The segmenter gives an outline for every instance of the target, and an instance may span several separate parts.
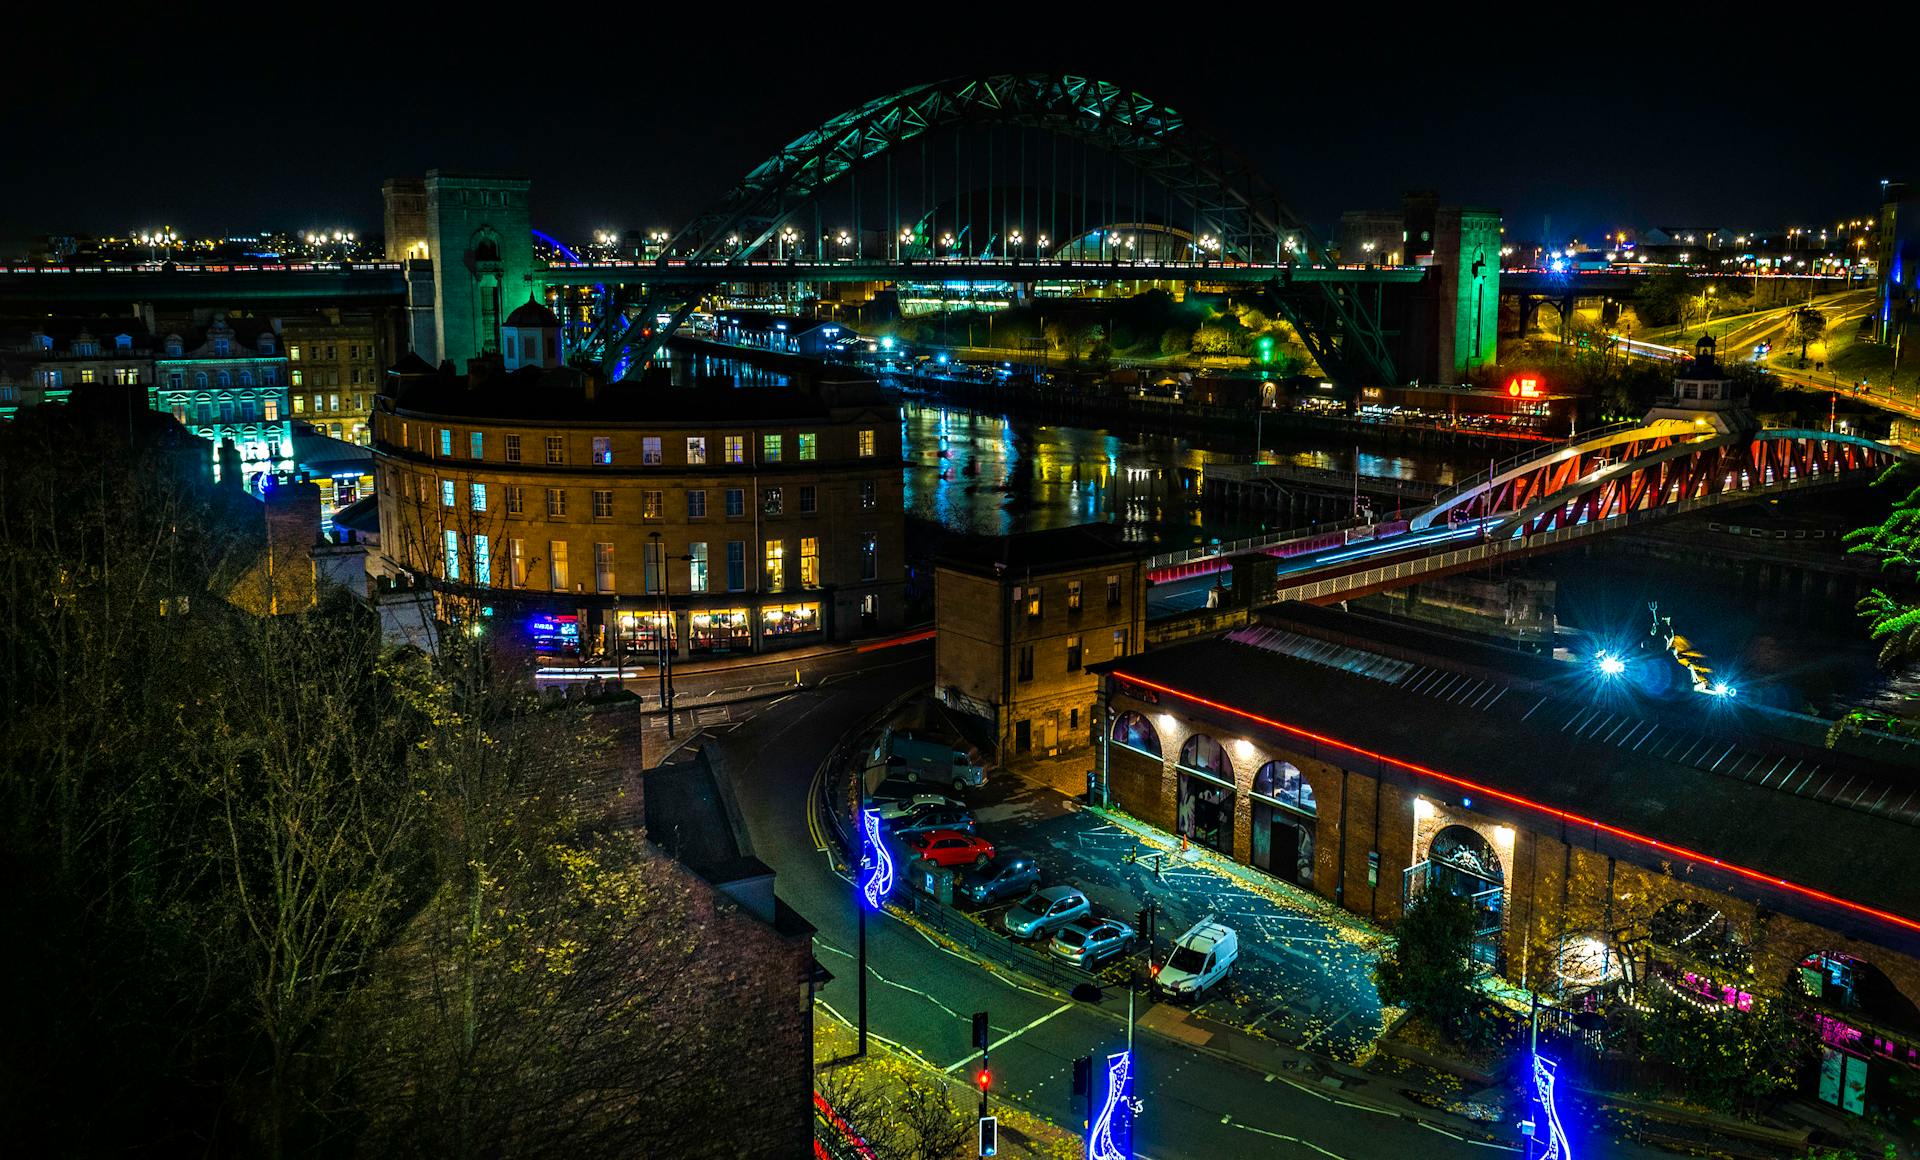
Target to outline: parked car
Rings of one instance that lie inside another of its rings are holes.
[[[975,835],[955,830],[931,830],[914,834],[904,843],[914,856],[945,868],[968,866],[980,867],[988,864],[996,852],[991,843]]]
[[[889,740],[890,776],[898,775],[910,782],[932,781],[950,784],[956,793],[970,786],[979,786],[985,783],[985,771],[967,752],[948,741],[918,737],[909,733],[895,733]]]
[[[1154,990],[1170,996],[1197,998],[1218,982],[1230,977],[1237,954],[1237,934],[1233,929],[1212,920],[1211,916],[1197,923],[1175,941],[1166,962],[1154,971]]]
[[[972,833],[976,827],[972,815],[963,808],[948,807],[926,809],[901,818],[890,826],[893,833],[900,836],[926,831],[948,829]]]
[[[1003,917],[1003,928],[1018,938],[1037,938],[1066,923],[1090,913],[1090,904],[1083,892],[1071,886],[1054,886],[1035,891],[1010,908]]]
[[[963,804],[944,795],[923,793],[892,799],[870,799],[869,808],[876,810],[883,822],[895,822],[932,809],[963,810]]]
[[[1068,922],[1054,932],[1049,945],[1053,953],[1075,965],[1090,969],[1131,949],[1137,936],[1130,926],[1116,919],[1089,916]]]
[[[1003,852],[987,866],[965,872],[956,886],[956,893],[973,903],[981,904],[1027,892],[1038,884],[1039,872],[1037,864],[1030,857]]]

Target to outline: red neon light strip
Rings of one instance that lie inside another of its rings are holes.
[[[1481,794],[1563,821],[1592,829],[1684,860],[1706,863],[1756,883],[1781,888],[1801,896],[1886,922],[1914,932],[1920,932],[1920,922],[1880,909],[1843,898],[1536,801],[1408,761],[1392,757],[1132,675],[1116,672],[1115,676],[1132,683],[1197,704],[1379,761]]]
[[[884,640],[860,645],[856,647],[855,651],[862,654],[889,648],[911,644],[933,639],[936,635],[935,629],[926,629]]]

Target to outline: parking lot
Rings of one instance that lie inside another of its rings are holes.
[[[1154,960],[1163,960],[1173,939],[1208,915],[1237,931],[1241,951],[1231,980],[1207,992],[1195,1009],[1205,1015],[1297,1046],[1349,1058],[1379,1033],[1381,1011],[1370,973],[1373,957],[1367,938],[1283,884],[1248,884],[1199,860],[1191,861],[1075,805],[1057,792],[1003,773],[961,796],[974,818],[977,831],[1003,854],[1010,851],[1032,856],[1041,868],[1041,885],[1074,885],[1089,897],[1095,914],[1109,914],[1132,926],[1150,897],[1159,905]],[[1006,938],[999,920],[1016,897],[975,908],[959,907],[975,915],[996,938]],[[1139,949],[1101,969],[1102,982],[1114,986],[1141,965]],[[1044,938],[1033,945],[1045,954]]]

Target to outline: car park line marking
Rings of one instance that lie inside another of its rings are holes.
[[[931,1061],[910,1046],[870,1030],[869,1037],[894,1050],[898,1051],[919,1061],[924,1065],[931,1066]],[[815,1002],[827,1011],[830,1016],[847,1028],[852,1029],[856,1027],[855,1023],[841,1014],[823,999],[816,997]]]
[[[1031,1021],[1024,1026],[1003,1036],[988,1047],[987,1051],[997,1050],[1005,1044],[1076,1006],[1072,1003],[1065,1003],[1052,1011]],[[980,1057],[982,1053],[977,1050],[944,1069],[946,1074],[951,1074]]]
[[[1329,1024],[1324,1025],[1306,1038],[1300,1045],[1300,1050],[1305,1050],[1317,1039],[1325,1035],[1329,1035],[1339,1026],[1354,1014],[1353,1009],[1349,1008],[1340,1015],[1340,1017]]]

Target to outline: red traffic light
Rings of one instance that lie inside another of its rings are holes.
[[[987,1068],[983,1067],[976,1074],[976,1083],[978,1088],[983,1092],[987,1091],[990,1087],[991,1083],[991,1073]]]

